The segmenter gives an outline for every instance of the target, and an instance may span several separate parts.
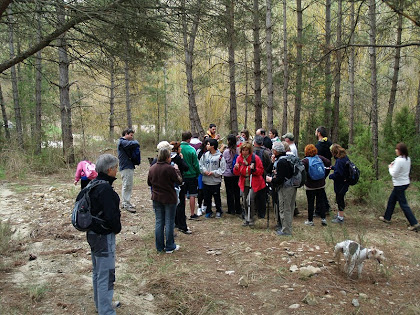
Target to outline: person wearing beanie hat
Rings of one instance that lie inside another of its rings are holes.
[[[266,176],[266,181],[272,184],[277,192],[277,198],[279,206],[277,221],[277,229],[276,233],[281,236],[288,236],[292,235],[292,222],[296,196],[296,188],[292,187],[284,187],[285,180],[291,178],[293,175],[293,165],[287,160],[284,145],[280,142],[274,142],[272,148],[273,156],[272,154],[273,167],[272,176]]]

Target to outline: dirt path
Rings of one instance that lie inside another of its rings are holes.
[[[393,225],[388,226],[376,221],[374,210],[349,207],[346,225],[322,228],[318,221],[315,227],[303,226],[304,216],[294,219],[294,238],[280,238],[273,233],[273,221],[269,230],[265,229],[266,221],[258,222],[256,229],[243,228],[239,218],[226,215],[222,218],[188,222],[192,235],[178,234],[176,240],[181,246],[181,250],[171,255],[157,254],[154,248],[154,217],[145,180],[148,168],[144,164],[136,173],[134,199],[138,210],[136,214],[122,213],[123,230],[117,237],[117,252],[115,298],[123,302],[118,314],[307,314],[312,313],[339,314],[376,314],[380,312],[387,314],[420,314],[418,295],[420,291],[420,257],[419,234],[406,231],[403,217],[398,215]],[[14,232],[10,251],[3,256],[0,265],[0,313],[33,314],[95,314],[91,284],[91,269],[90,252],[83,233],[74,230],[70,223],[70,210],[78,188],[61,180],[62,177],[29,179],[24,183],[3,182],[0,186],[0,212],[2,221],[8,220]],[[337,268],[332,257],[332,244],[346,238],[355,239],[360,237],[370,246],[376,246],[385,252],[388,261],[382,268],[375,261],[366,261],[362,280],[347,279]],[[319,273],[305,278],[300,271],[290,272],[292,265],[298,269],[309,266],[320,268]],[[309,305],[302,301],[308,294],[315,297],[315,305]],[[299,207],[304,210],[304,199],[300,198]],[[120,192],[120,182],[116,180],[116,191]]]

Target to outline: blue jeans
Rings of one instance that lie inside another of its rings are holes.
[[[93,268],[92,269],[92,276],[94,295],[94,302],[99,315],[115,315],[116,313],[112,306],[112,302],[114,290],[115,274],[115,234],[111,233],[106,235],[97,234],[90,230],[87,234],[87,239],[91,249],[91,256]]]
[[[153,206],[155,213],[156,218],[155,229],[155,243],[157,251],[170,251],[175,249],[176,245],[174,241],[174,225],[176,209],[176,204],[164,204],[158,201],[153,200]],[[166,247],[165,244],[165,234],[166,236]]]
[[[387,220],[391,220],[392,215],[394,211],[396,203],[398,200],[400,206],[411,226],[416,225],[418,222],[411,210],[406,199],[405,195],[405,191],[408,187],[410,185],[405,185],[401,186],[394,186],[394,188],[389,198],[386,211],[384,217]]]

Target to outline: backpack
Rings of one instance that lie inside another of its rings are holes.
[[[141,147],[137,146],[131,150],[131,155],[130,159],[134,165],[140,165],[141,159],[140,152],[140,148]]]
[[[271,159],[267,157],[264,153],[269,151],[268,149],[261,147],[260,151],[256,149],[254,152],[260,159],[263,165],[264,171],[264,179],[267,174],[270,166],[271,166]]]
[[[303,186],[305,184],[307,176],[306,172],[305,167],[302,162],[299,158],[292,155],[287,155],[280,158],[285,159],[292,165],[293,169],[293,174],[291,178],[289,179],[286,178],[283,187],[292,187],[299,188]]]
[[[95,179],[98,175],[97,171],[96,173],[96,168],[95,164],[90,162],[86,162],[85,167],[85,168],[84,172],[86,177],[91,180]]]
[[[325,168],[323,162],[320,157],[317,155],[313,157],[307,157],[309,164],[308,170],[309,176],[312,180],[319,180],[325,178]]]
[[[94,180],[87,185],[82,191],[83,194],[80,199],[76,201],[73,209],[71,218],[72,224],[77,230],[82,231],[88,231],[90,226],[92,223],[93,219],[104,222],[106,222],[98,217],[102,214],[101,210],[95,217],[91,213],[91,205],[89,193],[95,187],[101,184],[108,184],[108,182],[104,180]]]
[[[358,181],[360,176],[360,171],[356,166],[354,163],[349,160],[346,162],[344,176],[345,174],[345,182],[350,185],[353,185],[357,184]]]
[[[235,153],[232,160],[231,168],[231,172],[233,175],[233,170],[236,163],[237,159],[239,155]]]

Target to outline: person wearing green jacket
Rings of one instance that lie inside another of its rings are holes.
[[[190,169],[184,173],[184,185],[182,186],[185,190],[185,194],[189,200],[191,214],[189,219],[197,219],[198,215],[195,212],[195,199],[198,194],[197,186],[198,188],[198,177],[200,174],[199,162],[197,156],[196,150],[190,145],[190,143],[192,136],[191,132],[187,131],[182,133],[181,151],[184,160]]]

